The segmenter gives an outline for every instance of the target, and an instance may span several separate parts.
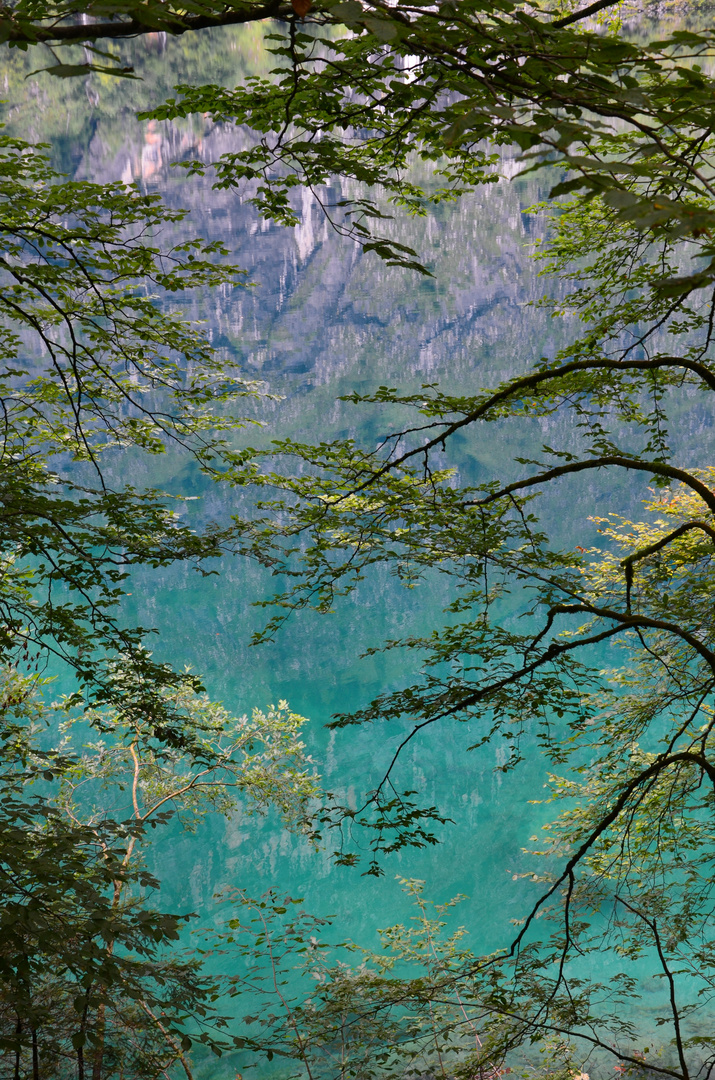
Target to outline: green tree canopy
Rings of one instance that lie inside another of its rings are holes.
[[[67,181],[52,173],[40,149],[2,135],[0,193],[3,240],[0,322],[2,338],[2,557],[3,563],[1,649],[5,663],[53,654],[70,664],[90,698],[98,704],[113,702],[140,716],[154,715],[156,732],[171,740],[171,723],[160,690],[186,681],[188,676],[152,661],[142,628],[123,627],[116,608],[133,565],[164,566],[181,559],[200,567],[230,545],[230,533],[211,527],[202,534],[180,523],[166,495],[125,485],[116,490],[107,480],[101,458],[113,449],[156,455],[173,446],[191,455],[201,469],[217,477],[233,458],[224,434],[242,423],[235,406],[259,391],[216,357],[202,331],[184,316],[172,298],[200,286],[241,286],[243,277],[220,246],[192,239],[162,248],[159,238],[185,215],[164,206],[159,197],[121,186]],[[124,656],[123,678],[119,679],[112,661]]]
[[[430,383],[409,394],[386,386],[352,402],[401,406],[407,414],[374,449],[351,440],[315,445],[278,441],[264,477],[264,518],[243,523],[247,553],[290,576],[264,635],[274,634],[290,612],[306,605],[327,613],[376,566],[388,566],[411,587],[430,572],[448,577],[453,592],[443,625],[426,634],[374,645],[419,656],[421,677],[334,721],[336,728],[387,720],[400,725],[394,757],[358,810],[337,805],[325,823],[344,829],[338,862],[358,860],[347,835],[361,821],[373,836],[369,872],[380,873],[385,852],[435,842],[439,806],[420,806],[398,781],[402,753],[451,716],[470,721],[472,749],[500,737],[508,747],[506,768],[517,767],[525,735],[536,734],[555,773],[554,791],[568,806],[539,850],[548,860],[531,875],[540,888],[503,953],[465,960],[459,972],[426,985],[385,987],[382,1002],[363,1007],[382,1015],[396,1003],[470,1002],[485,1034],[485,1048],[456,1069],[505,1067],[519,1046],[561,1038],[563,1068],[595,1051],[595,1068],[615,1053],[618,1067],[684,1077],[710,1073],[714,1049],[707,1029],[712,978],[711,892],[715,635],[712,575],[715,499],[711,462],[671,433],[689,402],[708,404],[713,389],[712,96],[707,27],[643,46],[583,22],[592,11],[546,14],[509,5],[378,8],[355,3],[330,9],[351,28],[342,38],[294,20],[275,44],[282,66],[267,80],[236,87],[179,87],[180,96],[152,114],[165,119],[200,110],[257,132],[249,148],[189,169],[214,172],[220,187],[257,181],[260,211],[291,224],[290,188],[308,184],[319,197],[333,175],[381,186],[380,198],[417,213],[494,175],[494,147],[511,144],[523,169],[551,168],[552,237],[538,254],[567,290],[551,304],[553,314],[576,313],[584,331],[553,357],[524,355],[523,373],[500,384],[449,395]],[[597,500],[602,548],[546,536],[536,498],[580,475],[611,491],[613,473],[628,474],[649,505],[649,520],[609,518],[607,501]],[[535,453],[474,484],[456,482],[449,452],[458,436],[489,439],[487,424],[513,428],[535,416],[549,422],[554,436]],[[420,255],[371,230],[386,203],[361,197],[326,211],[367,250],[415,270]],[[413,154],[433,160],[439,182],[431,190],[413,187],[408,165]],[[653,974],[662,988],[650,1021],[637,980]],[[597,648],[620,645],[609,671]],[[607,979],[593,972],[598,963],[611,965]]]
[[[600,27],[588,21],[610,5],[554,10],[503,2],[388,6],[355,0],[306,8],[297,1],[292,8],[16,7],[6,18],[7,41],[56,45],[273,17],[274,75],[236,88],[188,85],[150,114],[160,121],[199,112],[254,132],[246,148],[188,170],[214,173],[219,186],[258,185],[253,196],[261,211],[286,225],[296,222],[290,192],[304,184],[318,197],[335,226],[370,252],[410,271],[430,270],[382,219],[390,207],[418,213],[494,178],[499,147],[512,147],[523,169],[551,169],[552,237],[539,254],[569,288],[552,313],[575,312],[584,331],[556,356],[524,356],[523,373],[503,383],[450,395],[430,384],[408,393],[382,386],[363,401],[404,409],[405,420],[374,449],[349,440],[313,445],[282,440],[267,454],[235,454],[215,440],[210,401],[247,392],[240,382],[224,385],[202,346],[210,386],[182,382],[162,350],[193,356],[184,337],[172,338],[154,303],[138,308],[126,293],[108,317],[142,328],[137,355],[129,337],[126,379],[101,359],[116,347],[101,318],[79,329],[95,349],[87,361],[62,328],[51,340],[51,364],[71,373],[57,411],[38,409],[30,435],[55,449],[66,430],[73,455],[92,464],[105,440],[158,449],[168,437],[183,442],[207,471],[264,491],[263,513],[237,523],[230,541],[291,581],[265,634],[302,606],[327,612],[379,562],[412,586],[428,573],[444,574],[453,589],[444,624],[424,636],[383,643],[421,656],[421,678],[334,722],[339,727],[381,719],[410,724],[390,766],[358,808],[328,807],[324,824],[345,829],[361,821],[373,836],[371,873],[387,851],[435,841],[439,807],[423,807],[397,785],[401,751],[450,716],[470,720],[477,746],[502,737],[508,748],[507,769],[518,766],[524,732],[535,732],[555,773],[554,792],[567,800],[533,878],[540,889],[507,947],[493,957],[462,957],[460,970],[434,971],[416,987],[387,987],[427,1008],[451,986],[468,994],[489,1050],[467,1060],[466,1071],[506,1065],[509,1054],[530,1041],[564,1038],[564,1070],[594,1047],[626,1068],[674,1076],[709,1075],[715,1053],[707,1019],[712,983],[711,895],[715,634],[712,575],[715,504],[712,463],[669,435],[688,401],[709,403],[715,380],[711,351],[715,308],[712,48],[710,23],[642,44],[623,34],[614,20]],[[536,497],[578,475],[602,480],[615,472],[634,476],[650,508],[619,520],[599,505],[602,548],[546,536]],[[522,423],[526,417],[567,418],[550,443],[479,482],[458,484],[449,456],[457,436]],[[180,271],[165,279],[159,249],[135,245],[126,281],[152,277],[160,290],[225,273],[192,249],[180,252]],[[178,678],[144,659],[138,633],[121,641],[140,676],[140,689],[121,687],[123,709],[157,716],[158,689]],[[665,1032],[643,1044],[632,964],[649,956],[664,990],[654,1026]],[[183,537],[169,551],[161,529],[136,541],[138,557],[160,565],[174,557],[218,552],[229,536]],[[111,609],[114,565],[75,585],[69,556],[59,566],[69,588],[89,588]],[[185,395],[179,420],[158,405],[145,420],[130,372],[147,391]],[[365,185],[358,196],[329,207],[324,188],[336,176]],[[104,302],[108,272],[94,231],[87,257]],[[408,169],[415,154],[434,163],[434,186],[417,186]],[[39,304],[50,327],[56,310],[20,279],[22,305]],[[622,662],[604,673],[594,648],[620,644]],[[105,627],[85,602],[66,616],[77,626]],[[134,532],[122,518],[111,538],[131,553]],[[81,75],[92,67],[55,58],[54,75]],[[171,741],[185,731],[172,715],[154,732]],[[103,529],[114,527],[101,486],[95,492]],[[164,519],[164,502],[130,494],[134,501]],[[129,221],[138,193],[116,192]],[[609,979],[594,972],[596,954],[615,965]],[[510,596],[523,605],[520,622],[504,616]],[[29,259],[52,282],[54,260]],[[336,846],[339,862],[357,861],[347,842]],[[95,540],[82,534],[84,568]],[[99,702],[112,696],[100,680]]]

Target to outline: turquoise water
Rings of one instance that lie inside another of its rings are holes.
[[[54,162],[71,176],[99,181],[135,180],[192,213],[179,232],[223,239],[256,287],[193,297],[189,311],[209,324],[214,344],[284,399],[264,412],[265,438],[287,435],[318,440],[333,434],[375,439],[396,420],[396,413],[370,412],[336,402],[338,395],[387,383],[409,389],[431,379],[456,389],[495,381],[527,366],[533,356],[555,351],[558,339],[549,318],[525,306],[544,292],[525,246],[544,226],[523,212],[547,191],[537,183],[499,182],[453,208],[445,206],[425,219],[394,223],[403,239],[423,252],[434,267],[434,281],[385,267],[333,233],[310,198],[297,196],[302,222],[294,231],[266,225],[238,194],[212,191],[209,179],[188,181],[169,164],[197,150],[208,161],[241,142],[241,133],[196,121],[182,125],[137,123],[134,112],[165,97],[180,78],[233,81],[268,64],[253,36],[230,31],[187,41],[137,45],[134,60],[145,81],[57,80],[43,74],[26,83],[23,57],[13,56],[7,66],[5,119],[11,132],[49,143]],[[421,876],[437,900],[459,891],[470,896],[480,942],[496,945],[520,906],[520,887],[511,884],[535,810],[526,803],[543,781],[543,766],[536,756],[517,777],[493,771],[503,759],[499,747],[469,756],[462,751],[474,739],[456,723],[410,749],[397,779],[454,819],[439,847],[387,859],[382,881],[332,867],[328,855],[280,831],[272,820],[213,820],[196,835],[158,840],[155,857],[165,904],[210,915],[214,892],[235,883],[256,895],[272,885],[304,897],[310,910],[338,915],[345,935],[370,941],[375,929],[407,912],[394,875]],[[311,720],[307,740],[326,786],[351,800],[374,786],[380,765],[390,759],[398,734],[384,726],[351,733],[328,733],[324,726],[334,712],[359,707],[409,674],[400,655],[359,660],[364,649],[385,637],[427,629],[437,620],[448,595],[437,580],[409,592],[379,573],[330,617],[302,615],[290,622],[274,644],[251,649],[248,641],[265,616],[250,605],[276,588],[269,576],[255,565],[227,560],[220,577],[204,579],[183,567],[137,577],[125,614],[160,631],[155,653],[201,672],[210,694],[238,713],[282,699]],[[226,518],[237,495],[206,483],[187,462],[169,458],[130,462],[132,479],[201,497],[198,513],[205,518]],[[466,480],[484,474],[515,450],[512,435],[492,431],[484,444],[462,441],[455,463]],[[127,474],[127,459],[120,456],[106,466],[110,477],[120,482]],[[524,450],[540,435],[536,427],[518,435]]]
[[[339,394],[386,384],[409,390],[428,380],[466,391],[520,372],[541,355],[552,356],[570,330],[529,305],[546,290],[528,253],[545,224],[525,210],[546,194],[545,181],[503,180],[422,220],[395,223],[401,237],[434,266],[434,281],[386,268],[331,232],[311,199],[298,197],[302,225],[292,231],[264,225],[239,194],[212,191],[209,180],[183,180],[168,165],[197,148],[209,160],[240,142],[242,133],[219,128],[137,124],[132,111],[161,99],[180,78],[236,80],[248,69],[266,66],[260,41],[234,31],[206,36],[198,43],[154,43],[137,57],[146,82],[129,86],[99,80],[60,85],[47,76],[23,85],[20,57],[8,69],[6,118],[12,131],[51,141],[54,158],[71,175],[99,180],[136,180],[192,211],[184,230],[224,239],[257,287],[194,297],[191,310],[211,327],[214,343],[284,399],[263,412],[267,437],[289,435],[313,440],[350,433],[370,441],[392,426],[395,416],[335,402]],[[440,845],[385,858],[381,880],[333,866],[327,853],[283,832],[272,818],[213,818],[191,836],[172,830],[157,842],[151,859],[163,883],[162,902],[169,909],[197,911],[208,926],[219,918],[211,898],[228,884],[258,895],[271,886],[303,898],[309,911],[336,916],[340,936],[374,945],[377,928],[408,917],[408,904],[394,880],[397,875],[426,879],[428,895],[441,902],[458,892],[468,894],[459,916],[468,925],[474,950],[490,950],[508,941],[531,887],[513,876],[530,865],[522,850],[546,814],[531,802],[544,795],[546,768],[534,747],[525,746],[525,763],[512,775],[494,770],[506,757],[498,744],[467,755],[474,732],[454,721],[410,745],[397,777],[398,787],[416,789],[454,822],[440,830]],[[408,592],[378,571],[331,616],[301,615],[290,621],[274,643],[253,649],[248,642],[265,615],[250,605],[276,587],[263,569],[239,560],[227,561],[219,578],[204,579],[182,568],[137,576],[126,615],[160,630],[155,653],[201,672],[211,696],[239,713],[283,699],[311,721],[306,738],[326,787],[350,801],[373,787],[401,735],[392,725],[331,734],[324,726],[333,714],[364,706],[374,695],[411,678],[400,654],[359,659],[365,648],[383,639],[426,629],[439,622],[447,594],[439,579]],[[597,488],[579,481],[564,486],[544,504],[547,522],[565,542],[586,544],[593,538],[588,515],[627,505],[640,491],[625,480]],[[553,434],[536,422],[513,429],[490,428],[484,441],[465,438],[455,444],[453,462],[465,482],[480,478]],[[223,519],[238,507],[236,494],[208,485],[186,464],[169,457],[164,462],[132,463],[132,481],[164,484],[174,491],[201,496],[198,514]],[[695,412],[682,442],[699,429],[698,456],[712,436],[711,421]],[[127,459],[115,458],[109,469],[121,480]]]

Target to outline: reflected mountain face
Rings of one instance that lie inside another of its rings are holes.
[[[301,224],[289,230],[262,220],[251,204],[251,188],[238,191],[213,190],[211,176],[187,178],[172,164],[196,157],[209,164],[246,146],[250,133],[227,125],[214,126],[201,118],[192,127],[152,122],[134,126],[117,152],[97,132],[75,174],[104,182],[119,178],[160,191],[171,204],[191,209],[185,233],[197,229],[208,238],[225,241],[255,287],[201,299],[210,309],[214,344],[268,380],[291,376],[296,387],[327,383],[338,377],[413,380],[462,377],[486,363],[491,381],[523,369],[535,357],[555,350],[554,322],[531,310],[524,319],[524,305],[544,293],[529,259],[528,242],[543,234],[543,226],[524,212],[545,194],[537,182],[515,184],[504,178],[450,208],[439,207],[424,219],[396,219],[388,230],[419,251],[434,270],[434,280],[385,267],[376,256],[363,256],[356,245],[335,233],[317,200],[306,189],[293,195]],[[354,185],[337,183],[320,193],[322,203],[335,204],[355,193]]]
[[[509,182],[511,160],[505,156],[502,180],[451,206],[438,206],[425,219],[408,219],[399,210],[388,231],[415,248],[434,271],[434,280],[384,266],[374,254],[364,257],[353,243],[335,234],[318,204],[307,191],[293,196],[301,221],[295,229],[278,228],[260,219],[250,202],[252,191],[214,191],[210,174],[189,179],[173,163],[198,158],[208,163],[248,145],[249,132],[196,115],[180,123],[137,122],[136,113],[169,97],[178,82],[235,84],[248,74],[266,74],[275,65],[255,27],[239,27],[170,39],[158,34],[120,47],[123,62],[133,64],[142,82],[91,75],[83,79],[55,79],[44,73],[25,81],[34,59],[6,53],[4,118],[11,132],[50,142],[55,163],[71,176],[99,182],[136,182],[191,212],[179,235],[197,233],[226,243],[255,286],[191,300],[191,313],[209,319],[214,345],[284,391],[306,390],[339,379],[336,391],[388,380],[397,386],[441,378],[461,381],[483,367],[488,383],[523,369],[535,356],[550,354],[558,345],[552,321],[523,306],[544,293],[524,245],[544,232],[542,224],[524,211],[547,193],[540,180]],[[336,183],[320,197],[329,205],[356,193],[355,185]]]

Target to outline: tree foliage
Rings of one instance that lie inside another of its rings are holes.
[[[458,974],[428,981],[422,1006],[467,1003],[484,1046],[446,1071],[510,1069],[539,1044],[567,1071],[629,1070],[682,1077],[710,1074],[714,1050],[709,1028],[712,976],[712,804],[715,767],[712,744],[715,655],[712,578],[715,501],[712,468],[670,431],[690,402],[707,402],[713,389],[711,285],[677,296],[651,285],[683,256],[682,244],[622,221],[606,200],[570,201],[554,219],[554,238],[539,254],[574,286],[553,304],[555,312],[577,311],[584,323],[584,334],[554,359],[542,358],[522,375],[467,396],[447,395],[431,384],[410,395],[384,386],[368,397],[372,403],[402,406],[410,418],[373,450],[351,440],[315,446],[276,442],[273,467],[265,472],[264,517],[244,524],[246,551],[293,576],[265,633],[274,634],[289,614],[307,606],[328,613],[377,566],[388,567],[410,587],[434,572],[448,579],[452,598],[442,626],[380,646],[418,656],[419,679],[380,696],[359,712],[335,716],[336,728],[387,720],[398,726],[393,759],[357,809],[335,806],[325,824],[342,832],[337,861],[356,861],[348,836],[362,820],[373,840],[368,873],[380,873],[386,852],[436,841],[440,807],[420,806],[398,785],[402,752],[451,716],[470,721],[471,751],[499,737],[507,743],[505,769],[517,768],[526,736],[536,736],[554,774],[553,792],[566,806],[535,853],[545,860],[527,875],[538,890],[502,952],[466,959]],[[548,537],[538,511],[538,496],[583,475],[599,480],[619,471],[633,476],[648,506],[646,520],[594,515],[603,542],[584,541],[588,522],[569,523],[559,536]],[[534,416],[551,420],[552,441],[501,474],[458,484],[448,458],[457,434],[515,426]],[[383,1015],[399,993],[411,1003],[415,990],[410,981],[361,1009],[360,1016]],[[651,978],[658,989],[644,998],[641,981]],[[453,1039],[452,1020],[444,1020],[445,1039]]]
[[[175,1064],[189,1070],[186,1054],[193,1038],[219,1053],[234,1043],[220,1032],[226,1023],[215,1007],[215,984],[180,947],[180,933],[191,913],[166,913],[151,900],[160,884],[139,857],[146,828],[167,824],[180,810],[195,822],[211,808],[231,812],[238,795],[261,812],[275,807],[289,826],[304,827],[316,785],[297,732],[304,721],[280,707],[238,719],[203,696],[200,678],[151,658],[147,627],[124,625],[120,606],[135,567],[161,568],[183,560],[202,573],[234,543],[232,527],[182,525],[167,492],[111,482],[120,456],[125,466],[144,455],[181,454],[216,481],[240,460],[229,441],[243,421],[235,412],[261,391],[216,356],[200,326],[184,316],[182,298],[199,287],[242,287],[243,277],[221,244],[171,237],[184,215],[134,187],[69,181],[51,171],[42,148],[5,135],[0,137],[0,227],[4,242],[0,268],[2,548],[0,646],[2,665],[2,808],[0,812],[0,966],[0,1051],[9,1076],[154,1076]],[[63,705],[49,706],[37,697],[48,668],[75,679]],[[77,739],[93,731],[95,740],[80,753]],[[122,790],[131,792],[130,807],[123,806]]]
[[[167,246],[162,239],[183,214],[164,207],[159,197],[117,184],[105,186],[63,180],[51,171],[40,149],[3,135],[1,192],[3,244],[1,310],[3,364],[1,377],[3,570],[1,648],[6,662],[52,654],[73,666],[81,685],[98,704],[113,702],[144,717],[153,712],[157,731],[171,739],[171,720],[160,688],[187,682],[187,676],[151,660],[142,628],[123,627],[118,620],[117,605],[133,565],[164,566],[184,560],[198,567],[230,546],[230,534],[214,526],[201,533],[180,523],[167,496],[128,485],[113,490],[100,463],[111,452],[160,454],[172,446],[189,453],[203,470],[217,476],[231,455],[224,436],[242,422],[235,414],[236,404],[258,390],[216,357],[200,329],[185,318],[170,299],[198,286],[241,285],[240,271],[225,261],[222,246],[193,239]],[[120,653],[124,659],[121,680],[111,659]]]
[[[96,641],[120,640],[133,674],[117,695],[107,668],[71,660],[100,703],[120,701],[124,714],[152,718],[152,733],[182,752],[194,745],[165,691],[182,680],[146,657],[138,630],[117,632],[108,615],[127,563],[213,555],[229,542],[289,579],[265,637],[300,607],[328,612],[379,563],[412,587],[428,574],[443,575],[453,591],[442,627],[381,646],[420,656],[423,675],[335,722],[337,728],[382,719],[410,726],[362,807],[328,807],[323,818],[329,834],[363,823],[372,833],[372,874],[390,850],[435,842],[439,807],[422,807],[397,782],[402,749],[451,716],[472,721],[477,746],[502,737],[508,748],[507,769],[518,766],[524,733],[535,732],[554,773],[553,796],[564,801],[532,875],[540,890],[506,948],[489,957],[458,955],[410,980],[329,972],[326,993],[308,1017],[311,1039],[322,1023],[332,1051],[348,1015],[361,1049],[329,1069],[386,1072],[394,1062],[375,1058],[372,1038],[411,1047],[419,1032],[401,1025],[417,1001],[438,1055],[463,1021],[477,1025],[480,1045],[441,1068],[444,1075],[499,1072],[529,1044],[543,1043],[565,1073],[585,1066],[676,1076],[711,1075],[715,1051],[707,1020],[712,984],[711,884],[715,633],[712,579],[715,503],[712,464],[671,432],[689,401],[708,404],[715,385],[712,346],[715,305],[712,34],[709,24],[642,44],[622,34],[615,18],[600,27],[588,22],[611,4],[553,10],[501,0],[424,4],[348,1],[309,8],[143,5],[81,7],[93,22],[77,25],[78,7],[17,6],[4,19],[9,42],[62,44],[272,17],[276,71],[241,87],[186,86],[150,114],[160,121],[199,112],[252,130],[254,141],[214,163],[190,162],[190,172],[213,172],[220,187],[247,186],[262,213],[293,225],[292,190],[310,187],[338,229],[393,266],[430,271],[383,223],[390,205],[416,213],[494,179],[498,147],[513,146],[523,170],[550,168],[552,235],[538,256],[568,290],[547,305],[582,319],[581,335],[555,356],[523,356],[523,372],[501,384],[449,394],[430,384],[408,393],[387,386],[351,401],[401,408],[406,419],[374,448],[349,440],[314,445],[282,440],[264,455],[234,454],[211,434],[223,422],[209,405],[247,392],[241,381],[224,383],[203,344],[196,358],[183,328],[165,319],[155,301],[135,301],[135,283],[148,277],[162,290],[233,275],[186,246],[168,271],[158,249],[136,238],[120,252],[118,280],[102,246],[123,244],[126,226],[165,212],[136,193],[51,188],[73,196],[72,212],[90,231],[52,235],[50,259],[27,224],[7,266],[9,291],[51,355],[49,380],[11,372],[33,404],[10,409],[12,437],[24,449],[19,483],[32,475],[34,445],[62,447],[92,465],[106,441],[154,451],[177,438],[209,472],[263,491],[262,510],[227,534],[184,535],[152,493],[121,492],[115,520],[108,492],[72,490],[63,518],[78,510],[78,536],[27,510],[22,543],[13,537],[8,635],[65,646],[90,624]],[[631,476],[649,507],[646,521],[599,516],[603,549],[572,535],[549,538],[540,519],[538,497],[579,477],[598,483],[616,472]],[[550,423],[555,438],[492,476],[458,484],[450,455],[457,439],[522,425],[529,417]],[[83,600],[32,611],[19,555],[38,559]],[[82,306],[64,290],[67,245],[81,253],[105,307],[77,280]],[[649,1018],[634,970],[659,977],[656,1018]],[[208,373],[186,383],[163,350],[182,355]],[[408,170],[415,155],[433,163],[433,186],[418,186]],[[336,177],[365,186],[332,206],[326,188]],[[99,540],[129,552],[92,568]],[[99,228],[96,205],[123,222],[107,235]],[[183,412],[164,412],[163,394],[180,396]],[[124,376],[102,359],[119,345]],[[51,530],[53,563],[34,538]],[[335,844],[339,862],[357,861],[347,842]],[[308,1069],[305,1037],[293,1031],[299,1058]],[[83,74],[55,57],[54,75]],[[144,415],[140,391],[163,402]],[[602,670],[604,647],[623,661]],[[396,931],[402,960],[410,934]],[[126,499],[142,513],[130,524]],[[42,497],[52,488],[43,462]],[[13,146],[21,170],[28,153]],[[596,956],[612,966],[601,976]]]
[[[439,807],[419,807],[398,782],[403,749],[452,716],[471,721],[473,749],[498,737],[507,740],[507,769],[518,766],[525,734],[535,733],[555,773],[554,791],[568,806],[539,850],[548,860],[531,875],[541,889],[502,953],[465,961],[458,975],[430,982],[430,1004],[467,996],[485,1046],[464,1068],[504,1068],[534,1042],[557,1049],[563,1068],[609,1068],[683,1077],[709,1074],[715,1057],[708,1027],[712,970],[711,902],[712,702],[715,672],[712,578],[715,499],[710,462],[670,433],[690,401],[707,403],[715,385],[711,355],[713,316],[710,161],[712,87],[704,61],[707,31],[645,46],[578,28],[578,17],[562,16],[551,30],[536,13],[491,5],[480,22],[473,7],[381,10],[381,18],[402,24],[392,34],[371,24],[367,6],[339,7],[353,33],[337,39],[290,29],[279,48],[284,63],[276,81],[236,89],[190,88],[154,115],[169,117],[200,108],[258,129],[256,145],[217,164],[220,185],[259,180],[258,205],[280,219],[292,184],[324,185],[332,174],[384,185],[387,196],[419,213],[431,193],[413,190],[403,169],[411,152],[434,158],[448,183],[433,198],[461,192],[479,178],[459,168],[487,170],[493,144],[517,143],[526,169],[549,163],[563,171],[552,189],[552,236],[539,253],[545,272],[555,272],[567,291],[546,304],[582,319],[583,333],[554,357],[524,357],[524,373],[498,385],[450,395],[429,384],[410,394],[385,386],[352,402],[401,406],[407,415],[375,449],[350,440],[315,445],[276,441],[264,478],[264,517],[243,522],[245,550],[290,581],[264,634],[273,635],[290,613],[307,606],[328,613],[377,566],[388,567],[411,587],[432,572],[448,578],[453,595],[442,627],[381,646],[418,655],[421,677],[334,721],[336,727],[386,720],[400,726],[394,757],[358,809],[336,806],[324,821],[346,838],[335,846],[339,863],[357,860],[347,838],[361,820],[372,835],[370,873],[379,873],[386,852],[435,841]],[[647,522],[599,521],[606,546],[598,552],[571,527],[565,537],[548,537],[538,514],[538,495],[576,477],[600,479],[617,472],[631,475],[643,499],[652,485]],[[478,483],[456,482],[449,455],[457,437],[489,438],[487,425],[515,426],[537,416],[549,422],[557,440]],[[392,989],[377,1003],[354,998],[357,1015],[381,1018],[390,1007]],[[640,979],[658,979],[653,1018],[642,998]],[[615,661],[603,672],[604,648]]]
[[[203,971],[200,958],[181,947],[181,928],[196,916],[192,912],[169,914],[155,908],[159,883],[141,855],[149,831],[178,819],[182,829],[196,829],[207,812],[229,813],[242,804],[249,813],[278,807],[287,826],[305,829],[317,782],[299,736],[304,719],[289,712],[286,705],[247,717],[230,717],[222,707],[184,688],[171,692],[180,702],[190,733],[190,752],[167,749],[153,735],[151,724],[135,725],[116,715],[77,714],[69,699],[49,705],[39,696],[43,681],[10,671],[4,673],[0,890],[0,961],[3,977],[0,998],[0,1058],[19,1075],[42,1077],[126,1075],[153,1076],[177,1062],[189,1068],[185,1053],[195,1041],[219,1054],[235,1045],[217,1001],[217,980]],[[85,742],[88,720],[112,733],[108,740]],[[44,749],[48,732],[57,742]]]

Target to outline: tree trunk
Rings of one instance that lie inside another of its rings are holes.
[[[22,1033],[22,1022],[18,1014],[16,1025],[16,1033],[17,1039],[15,1055],[14,1080],[20,1080],[20,1073],[21,1051],[20,1037]]]
[[[97,1008],[97,1024],[96,1026],[98,1042],[93,1056],[92,1073],[91,1080],[102,1080],[102,1071],[104,1050],[106,1015],[106,1005],[101,1001]]]
[[[81,1035],[85,1037],[91,989],[91,985],[86,989],[85,1002],[80,1029]],[[84,1046],[80,1044],[77,1049],[78,1080],[85,1080],[84,1059]]]

